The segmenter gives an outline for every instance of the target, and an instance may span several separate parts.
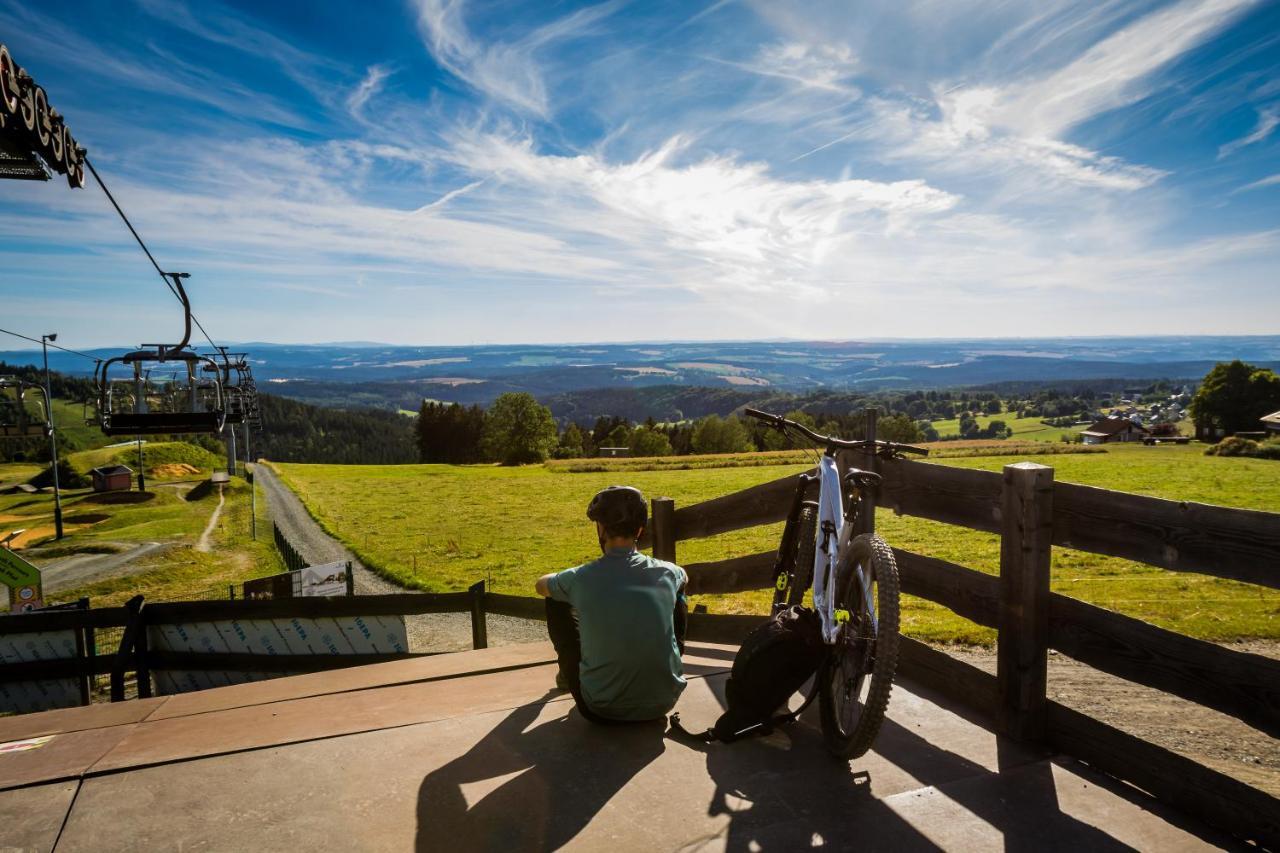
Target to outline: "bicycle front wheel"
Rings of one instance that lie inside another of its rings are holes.
[[[835,606],[841,627],[820,677],[821,722],[826,744],[833,755],[846,761],[867,753],[880,729],[888,704],[898,658],[899,636],[899,578],[892,552],[885,540],[871,533],[853,538],[837,569]]]

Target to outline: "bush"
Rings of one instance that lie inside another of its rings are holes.
[[[1257,458],[1273,460],[1280,460],[1280,438],[1272,438],[1260,444],[1257,454]]]
[[[1280,439],[1269,439],[1261,443],[1248,439],[1232,436],[1205,450],[1206,455],[1214,455],[1228,457],[1247,457],[1269,459],[1280,459]]]

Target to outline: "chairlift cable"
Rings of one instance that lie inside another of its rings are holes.
[[[118,203],[97,172],[90,160],[86,157],[84,162],[100,187],[132,234],[142,250],[175,298],[180,298],[168,276],[162,269]],[[212,339],[198,319],[192,312],[192,319],[213,348],[218,349]]]
[[[51,342],[45,341],[0,328],[0,332],[38,344],[43,344],[55,349],[79,356],[97,362],[103,360],[91,355],[61,346]]]
[[[155,269],[175,297],[179,297],[172,284],[118,203],[97,172],[91,161],[86,157],[84,161],[97,183],[111,203]]]

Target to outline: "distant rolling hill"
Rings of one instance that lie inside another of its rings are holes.
[[[442,347],[369,344],[288,345],[264,343],[236,346],[249,351],[260,389],[318,406],[417,410],[424,399],[484,405],[506,391],[527,391],[552,406],[558,416],[579,418],[596,410],[630,417],[632,413],[681,412],[688,416],[733,409],[742,402],[776,394],[809,394],[820,391],[866,393],[885,390],[984,386],[1000,382],[1063,383],[1110,379],[1199,379],[1218,361],[1240,358],[1262,366],[1280,367],[1280,336],[1224,337],[1170,337],[855,341],[837,342],[758,341]],[[90,363],[64,353],[50,352],[52,368],[83,375]],[[0,359],[15,363],[38,361],[38,352],[0,352]],[[94,350],[93,355],[109,356],[113,350]]]

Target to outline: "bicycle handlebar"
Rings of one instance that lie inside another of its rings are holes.
[[[919,455],[928,455],[928,449],[906,444],[881,441],[871,442],[867,440],[852,441],[819,434],[801,424],[781,416],[749,408],[744,409],[744,415],[760,420],[781,431],[792,429],[816,443],[832,447],[869,450],[873,444],[876,451],[892,454],[899,453],[911,453]]]

